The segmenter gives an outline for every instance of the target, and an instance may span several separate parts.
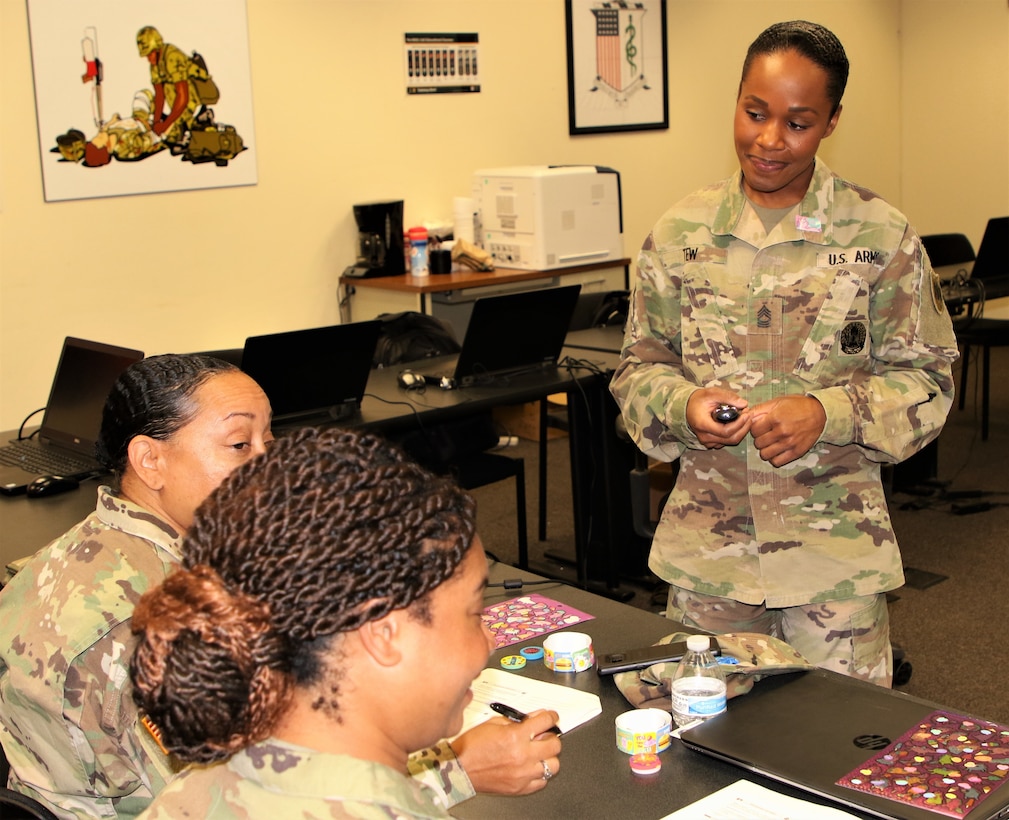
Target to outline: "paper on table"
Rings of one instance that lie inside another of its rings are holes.
[[[465,708],[463,732],[498,714],[489,708],[490,702],[500,702],[526,713],[541,709],[552,709],[559,714],[558,725],[562,732],[567,732],[602,712],[598,695],[567,687],[529,678],[499,669],[485,668],[472,685],[474,700]]]
[[[739,780],[685,807],[665,816],[662,820],[760,820],[840,820],[856,816],[843,810],[827,807],[784,795],[749,781]]]

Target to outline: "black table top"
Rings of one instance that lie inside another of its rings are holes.
[[[633,708],[616,687],[612,677],[600,677],[594,668],[580,673],[554,673],[537,660],[514,674],[552,682],[599,694],[603,713],[564,735],[560,772],[542,791],[524,797],[496,797],[480,795],[451,809],[455,817],[499,820],[541,818],[601,818],[632,817],[636,820],[656,820],[742,778],[790,795],[822,804],[823,800],[687,749],[676,740],[661,754],[662,768],[656,775],[640,776],[630,772],[629,756],[616,748],[615,717]],[[525,594],[538,594],[564,603],[596,617],[570,628],[591,636],[596,656],[651,644],[676,631],[694,631],[661,616],[558,582],[512,590],[490,589],[485,597],[488,606]],[[512,578],[537,578],[504,564],[491,567],[491,582]],[[503,655],[516,654],[524,646],[542,645],[542,637],[498,650],[489,663],[496,666]],[[760,684],[746,697],[753,697]]]
[[[402,367],[372,370],[359,416],[337,423],[347,426],[368,428],[385,435],[416,426],[447,421],[501,405],[523,403],[572,389],[578,384],[599,377],[587,368],[550,368],[496,381],[491,384],[456,390],[443,390],[431,386],[423,391],[406,390],[398,385],[397,376]],[[9,497],[0,495],[0,567],[11,561],[31,554],[84,518],[95,509],[97,487],[107,479],[92,479],[82,483],[79,489],[46,498]],[[16,431],[0,432],[0,441],[14,438]],[[275,432],[282,434],[285,428],[278,426]]]

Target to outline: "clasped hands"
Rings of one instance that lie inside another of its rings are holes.
[[[805,454],[818,441],[826,422],[826,414],[820,402],[809,396],[794,394],[773,399],[750,407],[747,402],[728,390],[720,388],[701,388],[692,393],[687,403],[686,418],[688,424],[704,447],[714,449],[738,444],[747,434],[751,435],[761,458],[776,467],[781,467]],[[735,421],[724,424],[715,421],[710,413],[722,403],[735,405],[741,412]]]

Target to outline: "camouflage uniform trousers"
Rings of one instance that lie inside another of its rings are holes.
[[[817,666],[887,687],[892,686],[893,662],[886,597],[884,593],[782,608],[768,608],[762,604],[752,605],[729,599],[704,594],[670,585],[666,614],[668,618],[718,634],[730,632],[757,632],[770,635],[784,641]]]

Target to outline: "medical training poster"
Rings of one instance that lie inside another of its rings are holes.
[[[32,63],[45,201],[50,202],[89,198],[248,185],[256,184],[256,158],[247,21],[245,0],[130,0],[80,0],[28,0]]]

